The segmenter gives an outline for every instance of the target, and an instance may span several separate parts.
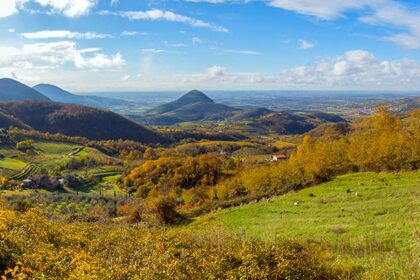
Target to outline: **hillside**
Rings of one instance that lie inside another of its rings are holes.
[[[249,125],[265,133],[288,134],[301,134],[307,132],[316,127],[307,117],[301,116],[295,114],[284,112],[279,113],[273,113],[269,115],[264,116],[253,121]]]
[[[244,110],[237,113],[229,120],[235,121],[239,121],[253,119],[261,117],[275,112],[266,108],[258,107],[257,108],[253,108]]]
[[[33,87],[33,88],[49,98],[51,100],[57,102],[75,104],[93,107],[100,108],[109,108],[113,106],[126,105],[127,102],[120,100],[107,98],[103,97],[93,96],[84,96],[73,94],[58,87],[53,85],[47,84],[40,84]]]
[[[193,121],[221,120],[231,116],[233,112],[237,111],[239,110],[222,104],[216,103],[202,92],[197,90],[194,90],[189,92],[180,98],[174,101],[157,107],[147,112],[146,115],[141,117],[143,121],[149,124],[160,125],[172,125],[177,123]]]
[[[274,113],[262,115],[261,117],[249,121],[248,124],[251,127],[264,134],[271,133],[287,135],[288,134],[302,134],[312,130],[321,125],[325,123],[345,123],[346,120],[337,115],[317,112],[313,113],[298,114],[294,113],[284,112],[274,112]]]
[[[30,127],[22,122],[18,119],[4,112],[0,111],[0,128],[6,128],[13,127],[26,129],[30,129]]]
[[[69,136],[80,136],[95,140],[124,139],[137,141],[145,143],[152,143],[163,142],[166,140],[157,133],[133,122],[115,113],[109,111],[76,105],[57,103],[33,101],[27,101],[25,102],[10,102],[0,103],[0,110],[32,128],[41,132],[60,133]]]
[[[49,101],[50,99],[40,93],[40,92],[12,79],[4,78],[0,80],[0,101],[11,101],[28,100],[32,100]]]
[[[376,274],[377,279],[381,279],[377,270],[391,269],[395,273],[408,269],[415,259],[416,241],[419,219],[416,215],[420,206],[418,200],[419,193],[420,171],[416,171],[397,174],[385,173],[360,173],[341,176],[327,183],[260,202],[216,212],[196,219],[189,227],[196,229],[220,227],[239,234],[245,233],[248,238],[258,237],[270,242],[279,239],[320,242],[328,242],[340,258],[349,258],[354,262]]]

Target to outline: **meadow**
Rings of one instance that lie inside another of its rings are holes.
[[[206,228],[220,228],[249,239],[257,238],[269,242],[275,242],[279,240],[291,240],[302,243],[312,243],[319,244],[333,251],[336,256],[336,263],[360,267],[362,279],[414,279],[419,276],[418,262],[420,246],[419,234],[420,214],[420,171],[413,172],[389,173],[359,173],[340,176],[326,183],[266,200],[215,212],[195,219],[188,227],[199,230]]]

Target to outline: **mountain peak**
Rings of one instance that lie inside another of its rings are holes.
[[[187,93],[177,100],[185,104],[186,103],[198,103],[196,102],[205,103],[215,103],[214,101],[205,94],[202,92],[198,90],[192,90]]]
[[[28,100],[38,100],[49,101],[49,99],[36,90],[31,88],[24,84],[13,79],[7,78],[2,78],[0,81],[0,101],[5,101]]]

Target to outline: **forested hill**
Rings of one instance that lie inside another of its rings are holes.
[[[20,124],[19,127],[28,127],[42,132],[59,133],[69,136],[81,136],[93,140],[115,140],[120,139],[131,140],[146,143],[163,143],[168,141],[165,138],[155,131],[148,129],[117,114],[112,112],[83,106],[58,103],[35,101],[18,101],[16,102],[6,102],[0,103],[0,111],[5,119],[4,124],[9,125],[12,120],[16,123]]]
[[[146,116],[141,116],[140,120],[146,123],[157,125],[170,125],[183,122],[196,121],[217,120],[221,120],[231,116],[233,112],[239,111],[238,109],[227,106],[223,104],[216,103],[202,92],[197,90],[192,90],[180,98],[172,102],[162,105],[147,112]]]

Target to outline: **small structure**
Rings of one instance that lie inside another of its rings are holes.
[[[22,181],[22,182],[19,186],[20,189],[40,189],[55,190],[63,186],[64,180],[54,177],[50,178],[49,176],[45,175],[34,175],[32,176]]]
[[[34,180],[30,179],[27,179],[23,180],[21,184],[19,186],[20,189],[36,189],[38,188],[37,184]]]
[[[274,154],[273,156],[272,154],[272,159],[270,160],[275,161],[287,160],[288,158],[289,157],[285,154]]]

